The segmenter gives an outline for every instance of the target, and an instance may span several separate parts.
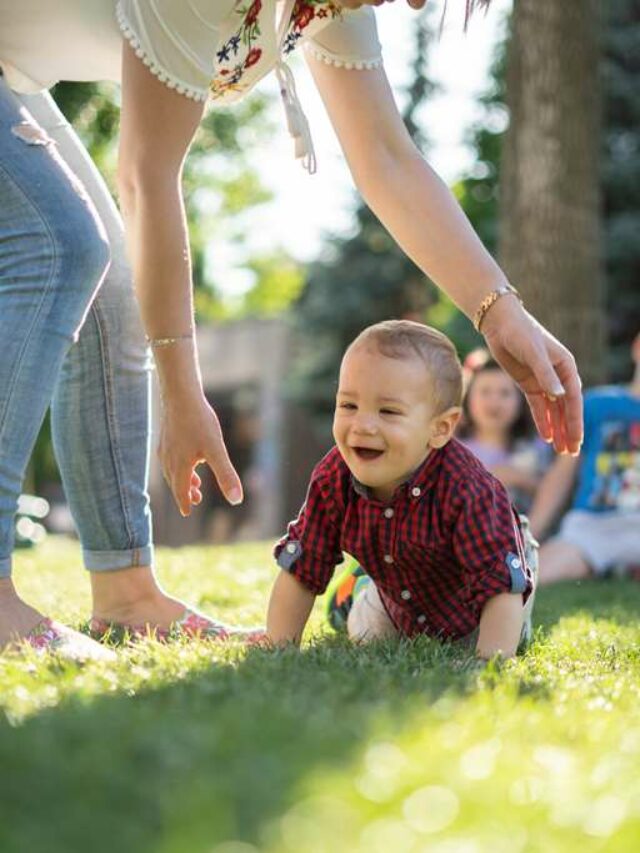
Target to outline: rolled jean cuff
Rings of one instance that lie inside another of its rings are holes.
[[[93,551],[83,550],[83,556],[86,569],[92,572],[98,572],[146,566],[151,566],[154,558],[154,550],[152,545],[142,547],[129,550],[105,551]]]
[[[7,557],[5,558],[0,558],[0,578],[7,578],[11,576],[12,572],[12,557]]]

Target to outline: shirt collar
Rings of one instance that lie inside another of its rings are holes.
[[[437,479],[443,454],[445,448],[433,448],[423,463],[410,475],[406,481],[397,488],[392,500],[393,502],[402,496],[414,501],[418,500],[434,485]],[[360,496],[368,500],[378,500],[371,494],[371,489],[359,481],[351,473],[351,481],[355,492]]]

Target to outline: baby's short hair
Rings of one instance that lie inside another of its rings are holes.
[[[447,336],[435,329],[422,323],[406,320],[387,320],[365,328],[351,344],[349,350],[362,345],[375,347],[382,355],[392,358],[403,359],[417,357],[424,363],[432,380],[436,403],[437,411],[442,412],[451,407],[461,405],[463,392],[463,372],[455,347]]]

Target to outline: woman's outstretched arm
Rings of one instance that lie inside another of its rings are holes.
[[[162,396],[163,410],[159,451],[163,472],[181,512],[188,515],[192,504],[200,501],[200,480],[194,469],[202,461],[210,465],[223,493],[232,504],[242,500],[242,486],[227,454],[217,418],[204,396],[195,346],[190,253],[181,184],[183,162],[203,112],[203,105],[171,90],[153,75],[128,45],[123,44],[122,103],[118,183],[127,236],[127,244],[145,329],[150,339],[181,338],[175,344],[154,349]]]
[[[357,186],[366,201],[408,256],[471,318],[489,293],[507,283],[504,273],[483,246],[451,192],[423,158],[406,131],[383,69],[353,70],[328,65],[308,55],[308,63],[336,131]],[[488,346],[503,368],[516,380],[526,394],[539,431],[545,440],[553,440],[556,451],[578,453],[582,438],[581,386],[572,354],[526,312],[513,296],[504,296],[487,311],[481,328]]]

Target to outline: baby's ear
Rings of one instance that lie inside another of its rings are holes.
[[[430,438],[429,443],[431,447],[440,448],[446,445],[452,438],[462,413],[461,407],[451,407],[433,418]]]

